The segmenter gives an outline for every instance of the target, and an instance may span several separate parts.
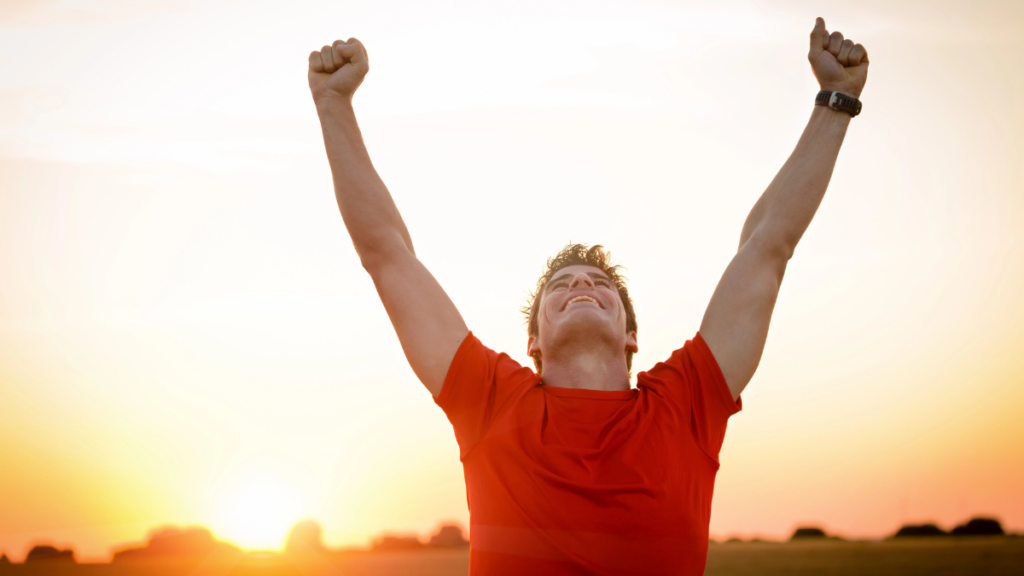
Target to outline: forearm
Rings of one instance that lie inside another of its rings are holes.
[[[819,106],[815,106],[810,119],[794,151],[754,206],[747,218],[741,234],[740,248],[756,234],[758,240],[791,252],[812,220],[829,184],[841,146],[851,119],[848,114]]]
[[[364,265],[368,267],[383,258],[387,258],[396,250],[414,251],[409,233],[389,192],[373,166],[363,141],[350,99],[318,103],[317,109],[321,124],[327,155],[332,173],[336,197],[340,211],[354,245]]]

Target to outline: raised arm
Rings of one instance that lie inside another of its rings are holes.
[[[369,69],[366,51],[357,39],[341,40],[310,54],[308,75],[309,85],[320,119],[339,209],[364,269],[369,273],[399,338],[407,359],[419,379],[435,397],[439,394],[449,367],[457,349],[469,331],[457,309],[439,284],[416,257],[409,233],[389,192],[373,167],[361,136],[352,105],[352,97]]]
[[[810,119],[793,153],[753,207],[742,228],[739,249],[720,280],[703,318],[699,332],[715,356],[734,398],[738,398],[756,370],[765,345],[772,313],[787,264],[804,232],[810,223],[827,189],[851,116],[822,106],[814,106]],[[859,97],[866,80],[868,64],[867,54],[863,46],[844,39],[840,32],[827,33],[823,19],[818,18],[810,37],[809,61],[821,88]]]

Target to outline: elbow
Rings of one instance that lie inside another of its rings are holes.
[[[406,257],[413,256],[411,246],[398,236],[384,235],[380,237],[353,242],[362,267],[372,276],[382,269],[395,263]]]
[[[385,265],[386,260],[376,253],[371,251],[359,250],[357,247],[357,254],[360,260],[360,264],[365,271],[372,276]]]
[[[784,237],[771,243],[768,250],[779,259],[785,262],[787,262],[793,257],[798,240],[798,238],[788,238]]]
[[[748,252],[748,256],[755,259],[772,271],[773,281],[777,283],[775,287],[776,292],[784,276],[789,261],[793,256],[796,244],[783,238],[764,237],[754,233],[740,250]]]
[[[366,246],[360,247],[357,246],[356,250],[362,267],[366,272],[373,276],[380,270],[388,265],[395,260],[395,255],[389,252]]]
[[[799,240],[799,236],[776,231],[772,231],[759,228],[751,233],[748,237],[744,239],[740,247],[741,250],[745,248],[757,251],[765,257],[773,260],[777,260],[784,264],[788,262],[794,255],[796,246]]]

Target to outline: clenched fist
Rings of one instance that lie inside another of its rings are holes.
[[[843,34],[837,31],[828,34],[823,19],[819,17],[810,35],[810,50],[808,56],[814,74],[822,90],[838,91],[859,98],[865,84],[869,62],[867,52],[863,46],[844,38]]]
[[[356,38],[351,38],[347,41],[336,40],[331,46],[325,46],[319,51],[311,52],[309,59],[308,82],[314,100],[318,106],[335,98],[350,99],[363,80],[369,69],[367,54],[362,44]]]

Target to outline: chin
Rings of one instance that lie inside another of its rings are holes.
[[[624,338],[625,328],[620,329],[616,326],[610,326],[608,322],[594,314],[581,314],[577,313],[566,318],[555,331],[554,341],[567,342],[576,342],[581,341],[614,343]]]

